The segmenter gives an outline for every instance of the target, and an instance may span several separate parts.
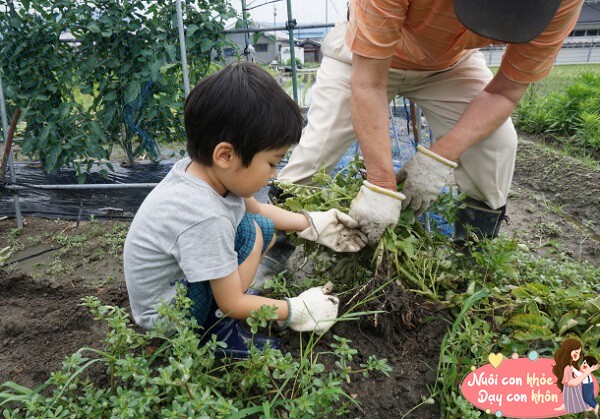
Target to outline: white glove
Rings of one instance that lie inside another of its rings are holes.
[[[406,199],[402,204],[402,209],[410,208],[414,210],[416,216],[422,214],[437,197],[441,193],[442,187],[451,181],[454,169],[457,167],[457,163],[444,158],[429,150],[421,146],[417,146],[418,151],[402,168],[396,175],[396,179],[398,183],[405,181],[402,192],[406,195]]]
[[[331,209],[325,212],[303,212],[309,219],[311,226],[304,230],[298,233],[299,237],[319,243],[328,247],[337,252],[356,252],[366,246],[367,242],[367,238],[358,227],[358,223],[346,214],[336,209]]]
[[[358,194],[352,202],[350,207],[349,216],[356,220],[362,232],[366,234],[370,243],[375,244],[380,240],[387,227],[396,225],[399,219],[403,200],[405,199],[404,194],[400,193],[374,185],[367,181],[364,181]]]
[[[307,290],[296,297],[286,299],[289,309],[289,313],[285,322],[278,322],[284,328],[288,327],[295,331],[301,332],[308,331],[314,331],[318,334],[322,334],[334,324],[337,317],[339,305],[339,300],[337,297],[328,295],[333,289],[333,284],[329,282],[322,287],[314,287]]]

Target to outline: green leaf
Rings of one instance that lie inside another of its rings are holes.
[[[93,22],[91,22],[86,26],[89,31],[93,33],[99,33],[101,32],[100,28],[97,23]]]
[[[578,321],[579,313],[571,311],[567,313],[559,320],[558,325],[559,330],[558,332],[559,336],[565,334],[569,330],[575,327],[580,324],[585,324],[585,320]]]
[[[191,37],[199,28],[199,26],[194,24],[189,24],[187,28],[187,36]]]
[[[117,99],[117,95],[116,92],[112,91],[110,91],[103,96],[103,100],[106,102],[111,102],[116,100]]]
[[[141,93],[141,88],[140,84],[137,80],[133,80],[128,86],[125,92],[124,98],[125,102],[129,104],[134,102],[138,98]]]
[[[167,53],[170,60],[171,61],[177,61],[177,50],[175,46],[175,45],[170,44],[165,47]]]
[[[150,66],[150,73],[152,81],[156,81],[161,73],[160,71],[162,66],[162,62],[160,61],[154,61]]]
[[[527,341],[532,340],[549,340],[554,338],[555,336],[550,330],[545,327],[537,325],[532,325],[526,330],[520,330],[514,333],[514,338],[517,340],[523,340]]]

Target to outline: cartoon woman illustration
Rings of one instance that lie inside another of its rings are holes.
[[[557,379],[557,387],[561,390],[563,397],[563,405],[555,410],[566,410],[567,413],[578,413],[593,409],[584,401],[582,390],[582,382],[594,371],[598,370],[598,364],[592,367],[588,368],[583,372],[579,371],[578,366],[578,361],[581,357],[582,345],[577,339],[566,339],[555,353],[554,358],[556,362],[552,370]]]

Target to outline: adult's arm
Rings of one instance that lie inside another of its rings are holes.
[[[389,126],[387,92],[388,73],[392,58],[382,59],[367,58],[353,53],[353,69],[350,84],[351,92],[350,105],[353,127],[358,140],[367,172],[368,180],[373,184],[387,189],[396,190],[396,182],[391,153],[391,147],[389,139]]]
[[[527,88],[528,84],[515,82],[506,77],[500,69],[496,75],[485,88],[482,92],[478,94],[467,108],[458,122],[447,134],[436,141],[429,149],[435,153],[450,160],[457,161],[466,150],[486,138],[502,125],[515,109]]]

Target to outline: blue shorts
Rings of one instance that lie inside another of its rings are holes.
[[[254,246],[256,239],[256,223],[261,230],[263,238],[263,246],[261,252],[263,255],[267,250],[269,245],[275,233],[273,221],[261,215],[246,213],[237,228],[235,239],[234,248],[238,255],[238,265],[241,265],[247,258],[250,254]]]
[[[263,216],[250,213],[246,213],[236,230],[234,248],[238,256],[238,265],[241,265],[249,256],[253,248],[256,241],[256,223],[261,230],[263,238],[263,245],[261,254],[265,253],[275,233],[273,221]],[[214,298],[211,290],[209,281],[187,283],[187,296],[192,300],[193,305],[190,309],[190,314],[195,317],[199,325],[203,325],[207,317],[209,311],[214,304]]]

